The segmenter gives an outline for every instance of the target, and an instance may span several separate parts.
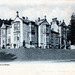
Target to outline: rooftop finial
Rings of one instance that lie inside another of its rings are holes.
[[[46,15],[44,17],[46,20]]]
[[[64,18],[63,21],[64,23]]]
[[[17,17],[19,17],[19,12],[17,10],[16,14],[17,12]]]

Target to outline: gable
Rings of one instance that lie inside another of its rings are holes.
[[[49,25],[49,24],[45,18],[41,23],[38,24],[40,25]]]
[[[46,21],[45,21],[40,24],[48,25],[50,24]]]
[[[22,21],[21,18],[17,17],[13,20],[13,22],[18,21]]]
[[[1,27],[2,28],[6,28],[5,24],[3,23]]]
[[[64,21],[61,25],[61,26],[66,27],[66,25]]]

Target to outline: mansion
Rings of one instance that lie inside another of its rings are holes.
[[[31,21],[27,18],[29,17],[22,17],[22,19],[19,15],[19,13],[17,10],[17,14],[14,20],[13,20],[9,23],[8,24],[3,21],[1,26],[0,27],[0,48],[19,48],[25,46],[26,48],[30,48],[32,47],[37,48],[35,47],[44,48],[54,48],[56,49],[61,48],[65,48],[66,50],[67,46],[67,42],[68,44],[67,37],[67,28],[68,28],[63,20],[62,23],[60,20],[60,22],[56,19],[58,18],[53,18],[51,23],[48,23],[47,18],[46,20],[46,16],[45,15],[43,19],[39,18],[38,19],[34,21]]]

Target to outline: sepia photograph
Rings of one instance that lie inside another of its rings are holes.
[[[0,0],[0,68],[2,73],[1,75],[19,75],[23,73],[23,75],[46,75],[44,74],[51,75],[74,75],[75,73],[75,1],[73,0],[4,0]],[[10,74],[9,73],[8,71],[10,71]],[[13,72],[11,72],[12,69]],[[5,70],[6,72],[3,71]],[[16,68],[16,72],[15,70]],[[13,68],[10,68],[11,67]]]

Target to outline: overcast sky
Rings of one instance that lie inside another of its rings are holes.
[[[55,1],[45,0],[0,0],[0,18],[5,19],[9,19],[10,18],[14,19],[16,16],[16,11],[18,10],[19,11],[19,15],[20,17],[25,16],[26,18],[26,16],[31,20],[35,20],[39,17],[44,18],[45,14],[49,23],[50,23],[52,18],[53,18],[57,17],[59,21],[60,19],[62,21],[64,19],[67,25],[68,23],[69,25],[70,18],[72,13],[75,12],[75,4],[74,6],[75,2],[73,1],[69,1],[65,0],[67,1],[61,1],[63,0],[59,1],[60,0],[57,1],[53,0]]]

